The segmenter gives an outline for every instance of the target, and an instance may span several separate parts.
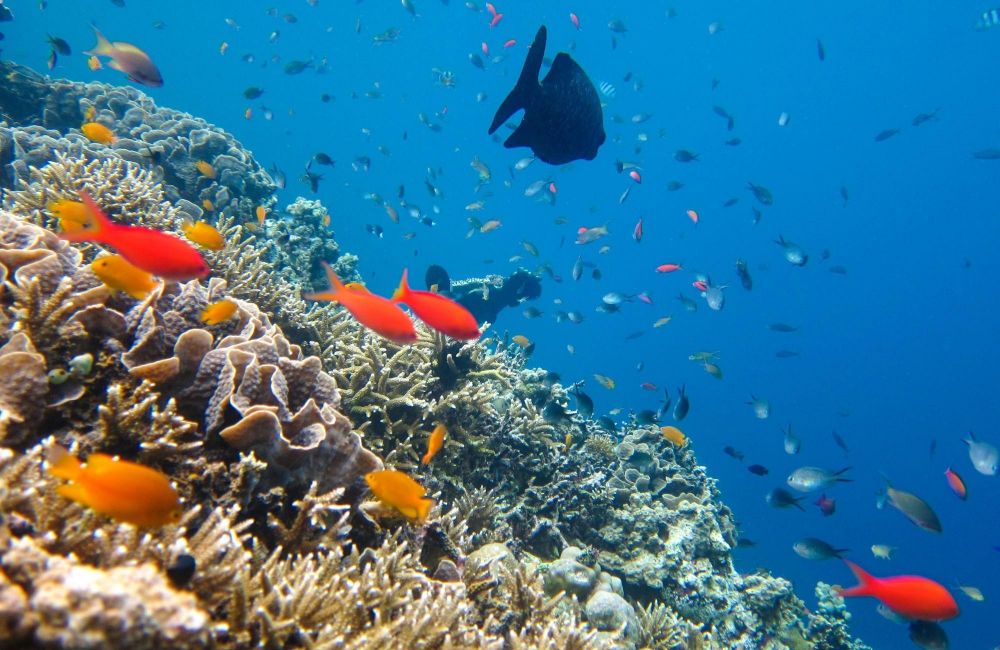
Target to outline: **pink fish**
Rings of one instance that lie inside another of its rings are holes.
[[[633,239],[638,243],[640,243],[643,236],[643,218],[640,216],[634,228],[633,233]]]
[[[489,24],[490,28],[492,28],[496,26],[500,23],[505,14],[499,13],[494,15]]]
[[[512,47],[517,44],[515,39],[509,39],[504,43],[503,47],[506,49]]]
[[[632,178],[636,183],[641,184],[642,180],[640,173],[636,170],[632,169],[629,173],[630,178]]]
[[[576,29],[580,31],[581,27],[580,20],[576,14],[571,12],[569,15],[571,22]]]

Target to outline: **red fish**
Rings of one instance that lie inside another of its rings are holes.
[[[692,286],[702,292],[706,292],[708,290],[708,286],[706,282],[701,280],[697,280],[692,283]]]
[[[640,385],[641,388],[645,390],[651,391],[655,391],[658,389],[657,388],[656,384],[649,382],[645,382]]]
[[[629,173],[630,178],[638,184],[642,184],[642,179],[640,173],[636,170],[632,169]]]
[[[148,227],[119,224],[112,222],[93,200],[87,192],[81,190],[79,194],[86,208],[88,220],[78,228],[60,233],[61,238],[71,241],[87,241],[106,245],[112,248],[135,267],[166,280],[183,281],[205,277],[211,272],[206,262],[195,248],[179,237]]]
[[[570,13],[569,16],[571,22],[577,30],[581,30],[581,25],[580,21],[578,17],[575,13]]]
[[[680,264],[668,263],[664,263],[655,268],[658,273],[671,273],[682,269],[682,266]]]
[[[496,13],[491,20],[489,24],[490,28],[494,27],[500,23],[504,16],[504,13]]]
[[[836,507],[836,503],[835,499],[827,498],[824,494],[815,501],[815,505],[817,505],[824,516],[830,516],[834,514]]]
[[[868,596],[876,598],[894,612],[910,619],[928,621],[942,621],[956,617],[959,613],[958,605],[946,588],[936,582],[924,577],[907,575],[878,578],[869,574],[856,564],[846,559],[844,561],[859,580],[859,584],[852,588],[836,590],[841,597]]]
[[[489,54],[489,47],[488,45],[485,41],[481,43],[481,49],[484,55],[488,56]]]
[[[330,286],[327,291],[302,295],[306,300],[337,301],[343,306],[361,323],[378,334],[392,341],[402,344],[411,343],[418,339],[412,321],[400,307],[387,299],[369,292],[365,289],[354,289],[346,287],[339,279],[329,265],[323,262]]]
[[[509,39],[504,43],[503,47],[506,49],[512,47],[517,44],[515,39]]]
[[[964,481],[955,471],[948,467],[944,474],[949,488],[962,500],[967,500],[967,488]]]
[[[474,316],[462,305],[442,295],[428,291],[414,290],[408,286],[406,269],[404,269],[399,286],[391,300],[407,305],[417,317],[432,328],[453,338],[466,340],[477,339],[480,335],[479,326]]]
[[[643,218],[640,216],[634,228],[633,233],[633,239],[638,243],[640,243],[643,235]]]

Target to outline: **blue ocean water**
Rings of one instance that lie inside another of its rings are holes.
[[[854,584],[843,564],[802,560],[790,548],[799,537],[814,536],[851,549],[850,556],[878,576],[910,573],[981,588],[987,601],[974,602],[953,588],[963,614],[945,625],[954,648],[991,648],[1000,643],[993,615],[1000,578],[998,479],[974,471],[961,438],[970,430],[998,444],[998,257],[997,195],[1000,161],[973,159],[973,151],[1000,147],[1000,89],[991,78],[1000,49],[1000,30],[974,31],[985,3],[632,2],[497,2],[504,19],[491,30],[486,10],[472,11],[459,1],[415,0],[416,18],[397,2],[364,1],[166,3],[50,0],[43,10],[37,2],[7,2],[18,17],[1,25],[3,57],[44,70],[47,32],[69,40],[75,54],[60,59],[52,75],[125,83],[115,70],[89,71],[81,51],[92,46],[91,20],[112,39],[135,43],[150,54],[166,78],[163,88],[145,90],[161,104],[189,111],[231,131],[266,165],[276,164],[289,175],[280,206],[300,195],[323,200],[342,248],[361,256],[360,270],[374,291],[390,293],[405,265],[419,278],[428,263],[442,264],[457,278],[549,265],[562,281],[545,274],[538,320],[508,309],[493,326],[498,333],[524,334],[537,344],[531,363],[559,372],[565,384],[584,379],[600,413],[657,408],[661,393],[640,389],[644,381],[672,391],[685,384],[692,412],[680,425],[755,547],[736,550],[737,565],[747,571],[762,567],[790,579],[809,604],[815,582]],[[567,49],[595,81],[616,86],[604,112],[607,141],[596,160],[555,168],[538,161],[513,175],[507,170],[529,151],[505,149],[485,134],[493,113],[518,76],[527,46],[540,23],[549,26],[548,56]],[[769,508],[763,496],[801,465],[846,468],[853,482],[836,486],[837,513],[824,519],[808,495],[805,512]],[[875,509],[883,472],[897,486],[923,496],[942,517],[943,534],[923,532],[890,509]],[[877,648],[907,647],[906,629],[877,615],[874,600],[850,600],[854,632]],[[399,188],[437,222],[431,228],[404,215],[395,226],[368,192],[395,201]],[[336,159],[314,196],[298,178],[310,157],[321,150]],[[727,286],[725,309],[712,312],[691,285],[698,271]],[[605,292],[648,293],[653,303],[628,302],[615,315],[595,312]],[[558,186],[555,206],[524,197],[525,186],[544,178]],[[810,259],[801,269],[783,260],[778,235],[804,247]],[[949,465],[966,478],[970,498],[962,503],[949,490],[942,474]],[[326,58],[328,73],[284,74],[285,62]],[[687,358],[701,350],[718,351],[721,381]],[[596,244],[574,245],[577,228],[607,224],[610,234]],[[784,454],[781,429],[790,423],[804,440],[798,456]],[[467,237],[469,216],[503,221],[500,229]],[[569,277],[577,256],[601,269],[602,279]],[[615,171],[616,158],[641,164],[642,185]],[[741,289],[733,264],[744,257],[754,278],[753,291]],[[770,400],[771,417],[759,421],[746,403],[752,395]],[[475,156],[490,166],[494,180],[476,192]],[[756,205],[748,181],[771,189],[774,206]],[[875,542],[899,547],[891,561],[875,560],[868,549]],[[396,41],[375,46],[371,38],[391,27],[400,29]],[[555,322],[557,310],[579,310],[584,323]],[[683,164],[672,157],[681,148],[699,153],[699,161]],[[684,271],[658,275],[653,269],[664,262],[683,263]],[[358,156],[371,157],[370,171],[353,171],[350,162]],[[241,93],[250,85],[265,89],[262,98],[248,102]],[[429,167],[443,196],[434,198],[425,187]],[[454,72],[454,87],[441,85],[435,69]],[[698,301],[697,313],[685,312],[677,293]],[[744,464],[722,453],[727,444],[746,453]],[[641,215],[646,233],[637,244],[631,230]],[[765,478],[746,472],[750,462],[770,468]],[[615,390],[601,388],[593,373],[614,378]],[[778,321],[800,328],[789,334],[768,329]],[[914,116],[935,111],[938,118],[914,127]],[[366,233],[366,223],[384,227],[384,239]],[[615,35],[607,25],[620,19],[629,31]],[[834,429],[847,441],[848,454],[833,442]],[[880,143],[874,137],[888,128],[901,131]],[[486,209],[473,214],[463,207],[479,199]],[[713,106],[734,116],[732,132]],[[469,62],[471,52],[487,61],[482,71]],[[537,260],[521,246],[524,239],[539,248]],[[422,113],[442,128],[433,132],[417,116]],[[630,122],[640,111],[653,114],[644,124]],[[795,358],[776,358],[778,349],[799,352]],[[689,208],[701,215],[696,226],[684,214]],[[754,226],[752,208],[764,214]]]

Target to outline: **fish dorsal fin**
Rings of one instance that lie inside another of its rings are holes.
[[[516,112],[529,106],[532,98],[539,90],[538,78],[547,41],[547,30],[543,24],[539,29],[531,46],[516,85],[498,108],[488,132],[491,135]],[[517,132],[507,142],[507,146],[521,146],[509,144]]]

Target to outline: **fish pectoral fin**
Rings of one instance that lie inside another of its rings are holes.
[[[90,506],[88,493],[82,486],[75,484],[67,484],[65,485],[61,485],[56,488],[57,493],[64,497],[84,505]]]

